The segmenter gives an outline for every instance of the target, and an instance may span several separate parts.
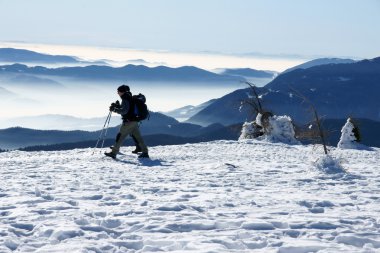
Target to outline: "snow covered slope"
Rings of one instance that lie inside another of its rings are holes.
[[[318,148],[311,146],[276,144],[254,141],[217,141],[190,145],[155,147],[150,149],[151,160],[139,160],[130,153],[131,147],[125,147],[117,161],[104,157],[98,149],[94,156],[91,149],[54,152],[27,152],[13,151],[0,154],[0,252],[153,252],[157,251],[188,252],[273,252],[286,253],[321,252],[380,252],[380,149],[368,151],[332,149],[332,155],[340,160],[346,172],[328,174],[313,164],[323,152]]]

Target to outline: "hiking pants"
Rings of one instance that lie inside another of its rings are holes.
[[[128,122],[124,122],[121,126],[119,132],[118,137],[112,150],[112,153],[117,154],[119,151],[125,139],[128,135],[130,135],[134,136],[138,144],[142,151],[142,152],[147,153],[148,151],[147,147],[144,142],[142,138],[141,134],[139,130],[139,126],[137,121],[130,121]]]

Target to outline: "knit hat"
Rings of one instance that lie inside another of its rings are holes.
[[[122,85],[118,87],[117,90],[119,92],[129,92],[130,90],[129,86],[125,85]]]

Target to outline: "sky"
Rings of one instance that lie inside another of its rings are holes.
[[[0,21],[2,25],[0,36],[0,43],[51,45],[60,45],[96,48],[114,48],[164,54],[167,53],[178,54],[178,58],[186,54],[213,56],[221,55],[243,59],[264,58],[295,60],[328,57],[353,58],[360,59],[380,56],[380,0],[375,0],[264,0],[195,0],[189,1],[167,0],[68,0],[62,1],[40,0],[0,0]],[[219,63],[231,61],[231,57],[224,60],[216,59]]]
[[[194,66],[209,70],[221,68],[251,68],[261,70],[281,71],[313,59],[325,57],[352,58],[356,60],[380,57],[380,0],[186,0],[54,0],[0,0],[0,47],[10,47],[27,49],[42,53],[76,56],[86,60],[97,60],[104,59],[114,65],[137,64],[143,63],[148,66],[165,65],[171,67]],[[188,101],[179,96],[177,104],[168,104],[165,97],[152,94],[156,90],[150,89],[145,92],[158,100],[151,103],[155,110],[167,111],[190,104],[195,105],[220,96],[230,91],[198,92],[209,96],[208,98],[194,93],[192,100]],[[79,113],[75,103],[72,110],[65,105],[59,109],[39,105],[39,110],[23,106],[19,108],[20,113],[34,115],[48,113],[70,114],[83,117],[89,115],[88,110]],[[12,111],[2,112],[0,116],[15,115],[16,107]],[[94,116],[98,109],[93,108]],[[31,98],[26,96],[22,101]],[[182,93],[189,94],[190,90]]]

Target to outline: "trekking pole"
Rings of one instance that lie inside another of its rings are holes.
[[[112,110],[110,113],[110,117],[108,119],[107,126],[106,127],[105,134],[104,134],[102,143],[101,148],[103,148],[104,144],[107,134],[108,131],[111,118]]]
[[[110,116],[111,118],[112,111],[110,111],[107,117],[102,129],[99,137],[94,148],[93,154],[91,155],[94,155],[95,151],[95,150],[98,146],[100,140],[101,140],[104,130],[106,126],[107,122],[109,122]]]

